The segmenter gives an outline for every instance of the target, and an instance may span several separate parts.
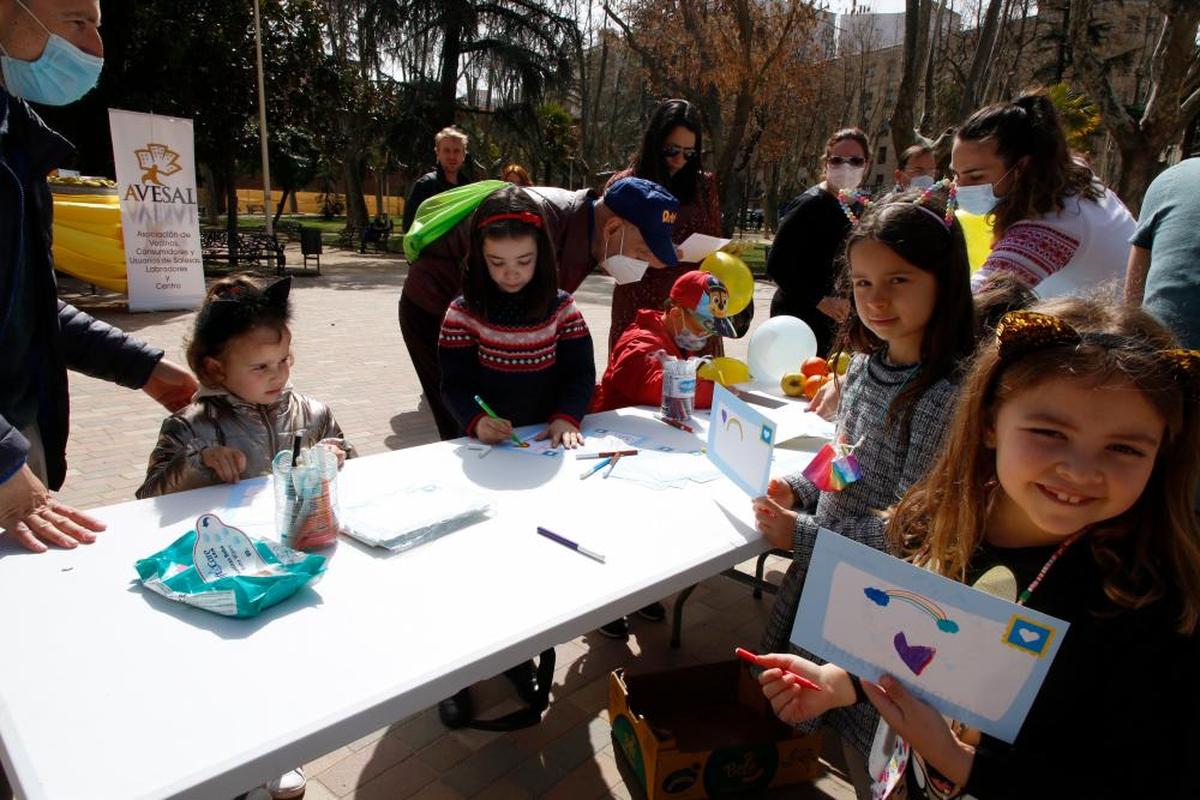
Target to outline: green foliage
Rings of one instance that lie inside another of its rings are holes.
[[[1069,146],[1079,152],[1090,152],[1090,138],[1099,128],[1101,121],[1100,111],[1086,94],[1074,90],[1066,83],[1058,83],[1048,88],[1047,95],[1056,108],[1066,133]]]

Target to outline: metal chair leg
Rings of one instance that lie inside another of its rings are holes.
[[[692,585],[681,592],[674,602],[672,610],[673,619],[670,646],[673,649],[678,649],[681,644],[681,630],[684,604],[695,589],[697,585]]]
[[[772,555],[770,550],[759,555],[756,565],[755,577],[759,585],[755,587],[752,594],[755,599],[761,599],[763,593],[761,585],[765,568],[765,562],[769,555]]]

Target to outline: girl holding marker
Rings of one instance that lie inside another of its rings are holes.
[[[538,207],[517,187],[495,191],[474,211],[463,293],[449,307],[441,328],[438,351],[443,398],[464,433],[491,445],[513,438],[513,427],[549,421],[538,439],[549,438],[554,446],[577,447],[583,442],[579,427],[591,397],[595,380],[592,341],[586,324],[569,293],[558,289],[554,250]]]
[[[965,239],[954,215],[953,191],[944,181],[922,192],[913,189],[875,206],[851,232],[845,250],[852,293],[852,313],[842,337],[849,350],[865,354],[853,357],[842,386],[837,424],[839,441],[859,443],[854,453],[862,477],[844,486],[799,473],[771,480],[767,495],[753,501],[758,527],[773,547],[791,551],[794,556],[778,593],[761,645],[766,652],[786,651],[818,529],[824,527],[881,550],[887,550],[884,512],[902,497],[906,489],[924,476],[942,444],[945,416],[952,405],[959,366],[969,357],[976,341]],[[863,763],[877,719],[868,707],[837,713],[831,721]]]
[[[1005,316],[966,377],[944,450],[926,478],[913,487],[895,509],[887,529],[893,550],[915,563],[1070,623],[1056,657],[1014,743],[1006,743],[946,719],[888,675],[877,684],[859,680],[833,664],[819,665],[794,655],[760,655],[764,692],[782,720],[795,724],[839,707],[876,707],[885,721],[877,732],[870,770],[876,796],[890,796],[905,787],[909,797],[1195,797],[1194,760],[1200,748],[1200,534],[1192,503],[1200,468],[1200,352],[1178,350],[1167,331],[1142,310],[1065,297]],[[798,687],[797,675],[819,684],[821,693]]]

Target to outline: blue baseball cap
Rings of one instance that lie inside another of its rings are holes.
[[[679,201],[667,190],[655,182],[635,177],[628,177],[615,181],[606,191],[602,200],[617,216],[637,227],[643,239],[657,258],[668,266],[676,266],[678,262],[674,244],[672,240],[672,229],[678,213]]]

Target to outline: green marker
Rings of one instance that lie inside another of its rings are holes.
[[[486,403],[479,395],[475,395],[474,400],[487,415],[492,419],[499,420],[500,418]],[[515,445],[522,448],[530,446],[515,435],[514,431],[510,435]]]

